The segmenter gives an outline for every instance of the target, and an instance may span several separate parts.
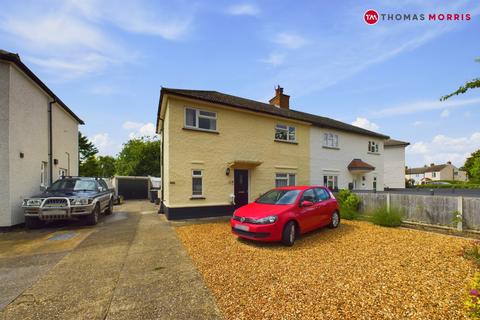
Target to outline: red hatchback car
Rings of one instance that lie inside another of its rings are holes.
[[[338,227],[340,220],[340,213],[338,204],[333,194],[326,187],[312,186],[295,186],[291,187],[286,187],[276,188],[264,194],[254,202],[237,209],[230,221],[231,223],[232,233],[240,237],[253,240],[273,242],[280,241],[286,245],[292,246],[297,236],[321,227],[328,226],[332,228]]]

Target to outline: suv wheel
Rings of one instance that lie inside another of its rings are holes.
[[[113,199],[110,199],[107,209],[105,210],[105,214],[108,215],[112,214],[113,212]]]
[[[28,229],[37,229],[42,227],[43,225],[43,221],[42,221],[36,217],[25,216],[25,227]]]
[[[86,224],[89,225],[96,225],[98,222],[99,217],[100,213],[100,207],[98,203],[90,214],[86,216]]]
[[[282,243],[287,246],[293,246],[296,236],[296,227],[294,222],[292,220],[285,225],[282,235]]]

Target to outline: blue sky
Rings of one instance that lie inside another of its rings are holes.
[[[267,102],[274,94],[273,86],[280,84],[291,97],[291,108],[330,117],[375,130],[412,143],[407,150],[407,164],[411,166],[450,161],[462,166],[466,155],[480,148],[480,89],[442,102],[438,100],[443,95],[449,93],[468,80],[480,76],[480,64],[473,61],[480,56],[480,43],[478,39],[480,5],[474,1],[434,1],[414,0],[358,2],[304,1],[300,2],[284,1],[121,1],[72,0],[62,1],[10,1],[0,0],[0,48],[20,54],[24,62],[70,107],[87,123],[80,130],[99,146],[102,154],[116,154],[129,137],[153,134],[160,86],[214,90]],[[381,21],[372,27],[363,22],[363,12],[372,8],[382,13],[471,13],[471,21]]]

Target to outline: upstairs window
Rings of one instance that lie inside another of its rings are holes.
[[[378,143],[377,143],[374,141],[369,141],[368,147],[368,151],[373,153],[377,153],[379,152],[379,148]]]
[[[292,126],[277,124],[275,130],[275,140],[285,141],[290,142],[296,142],[296,128]]]
[[[329,133],[325,133],[324,136],[323,146],[331,148],[338,148],[339,143],[338,142],[338,135],[336,134]]]
[[[190,128],[205,130],[212,131],[217,131],[217,116],[216,112],[205,111],[197,109],[189,108],[185,108],[185,127]]]

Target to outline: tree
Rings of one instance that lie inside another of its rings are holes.
[[[78,135],[79,143],[79,159],[80,163],[82,163],[91,157],[96,155],[98,152],[98,150],[93,143],[89,141],[87,137],[85,136],[84,136],[80,131]]]
[[[160,176],[160,141],[155,138],[150,138],[145,137],[138,139],[133,139],[124,144],[121,152],[119,153],[116,164],[117,174],[128,176]]]
[[[114,157],[110,156],[101,156],[98,158],[99,166],[99,176],[107,178],[110,178],[114,176],[116,171],[116,160]]]
[[[480,78],[477,78],[467,82],[464,86],[459,87],[455,92],[451,93],[440,98],[441,101],[444,101],[455,95],[463,94],[464,93],[470,89],[479,88],[480,88]],[[480,62],[480,58],[478,58],[474,60],[477,62]]]
[[[80,164],[79,173],[80,176],[91,177],[96,177],[100,175],[100,165],[98,160],[95,156],[91,156]]]
[[[468,176],[470,180],[476,181],[480,181],[480,150],[478,150],[469,155],[471,156],[467,158],[465,163],[461,169],[462,170],[466,171]]]

